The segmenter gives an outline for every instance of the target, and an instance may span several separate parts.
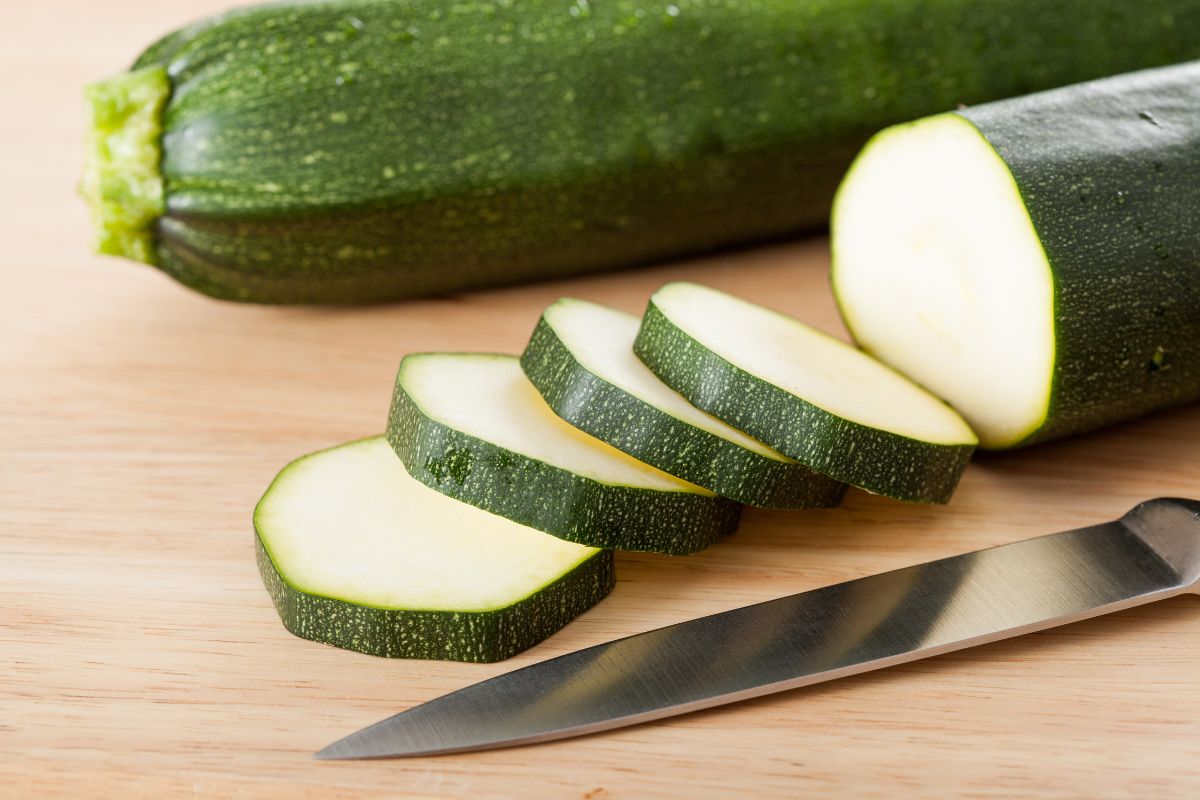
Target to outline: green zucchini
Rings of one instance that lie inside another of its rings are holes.
[[[522,369],[555,413],[579,429],[650,465],[742,503],[773,508],[836,507],[845,492],[845,485],[818,474],[697,408],[657,378],[632,352],[639,325],[639,318],[596,304],[564,297],[545,310],[521,359]]]
[[[679,554],[698,551],[736,528],[741,506],[712,492],[649,466],[585,433],[556,416],[522,372],[517,357],[491,354],[414,354],[404,358],[399,369],[387,433],[392,445],[413,477],[445,494],[550,534],[589,546]]]
[[[811,0],[674,0],[656,5],[619,0],[536,0],[446,3],[441,0],[300,0],[235,10],[172,33],[142,53],[131,73],[94,87],[85,188],[96,218],[99,249],[148,262],[187,285],[218,298],[275,303],[345,303],[397,298],[634,264],[823,225],[836,182],[868,136],[885,125],[952,107],[1200,56],[1200,6],[1192,0],[1049,2],[1042,0],[892,0],[876,3]]]
[[[286,629],[301,637],[378,656],[487,662],[506,658],[541,641],[603,598],[614,585],[613,553],[566,542],[450,499],[411,479],[382,436],[345,444],[300,458],[283,469],[259,502],[254,514],[259,570]]]
[[[816,471],[867,491],[910,502],[947,503],[977,443],[974,433],[951,408],[899,374],[856,349],[784,315],[698,284],[679,282],[666,285],[652,296],[634,345],[635,353],[653,372],[690,402]]]
[[[1011,447],[1082,432],[1159,408],[1200,398],[1200,92],[1200,61],[1139,72],[928,118],[881,132],[861,154],[839,193],[833,222],[833,285],[848,328],[862,347],[955,405],[989,448]]]

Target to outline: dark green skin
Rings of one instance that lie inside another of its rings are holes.
[[[567,540],[595,547],[683,555],[699,551],[737,528],[741,507],[727,498],[682,492],[662,491],[604,484],[463,433],[425,416],[397,380],[386,436],[412,477],[443,493],[488,511]]]
[[[943,445],[920,441],[850,421],[818,407],[730,363],[675,325],[650,301],[634,346],[635,353],[653,372],[693,404],[824,475],[880,495],[912,503],[948,503],[974,449],[974,445]]]
[[[219,298],[270,303],[346,303],[383,300],[625,266],[776,236],[824,224],[840,176],[869,135],[883,126],[950,108],[1200,55],[1200,5],[1191,0],[1064,2],[1037,0],[881,0],[869,4],[803,0],[675,0],[670,4],[607,0],[446,3],[436,0],[344,0],[240,9],[172,34],[149,49],[136,65],[165,65],[173,82],[163,141],[166,212],[157,225],[157,265],[185,284]]]
[[[1049,262],[1054,284],[1055,363],[1050,403],[1044,424],[1019,444],[1028,444],[1090,430],[1155,409],[1200,399],[1200,61],[1136,73],[959,111],[995,148],[1012,173]]]
[[[597,377],[580,364],[544,318],[538,324],[521,359],[522,369],[556,414],[578,428],[644,462],[741,503],[769,508],[813,508],[838,506],[848,487],[797,463],[785,463],[754,452],[672,416],[620,388]]]
[[[570,572],[535,593],[505,608],[482,612],[385,609],[360,605],[329,597],[307,593],[289,584],[277,569],[259,535],[255,537],[259,572],[285,627],[296,636],[376,656],[417,659],[434,659],[473,662],[493,662],[508,658],[540,642],[604,598],[616,583],[612,551],[599,551]]]

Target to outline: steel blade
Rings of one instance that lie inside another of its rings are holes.
[[[1200,502],[1157,499],[1144,503],[1117,521],[1005,545],[851,581],[693,620],[578,651],[486,680],[395,715],[332,744],[315,755],[325,760],[442,754],[545,741],[629,725],[859,673],[1076,621],[1193,590],[1200,578]]]

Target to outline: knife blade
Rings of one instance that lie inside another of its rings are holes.
[[[491,678],[404,711],[327,746],[314,755],[320,759],[362,759],[429,755],[488,749],[559,739],[640,723],[869,671],[1073,622],[1200,589],[1200,501],[1162,498],[1140,504],[1118,520],[991,548],[850,581],[684,622],[580,650]]]

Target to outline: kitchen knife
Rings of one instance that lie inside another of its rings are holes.
[[[315,755],[321,759],[357,759],[428,755],[495,748],[552,740],[630,725],[886,667],[1093,617],[1200,589],[1200,501],[1158,498],[1141,504],[1118,520],[925,563],[692,620],[577,651],[486,680],[402,712],[329,745]]]

